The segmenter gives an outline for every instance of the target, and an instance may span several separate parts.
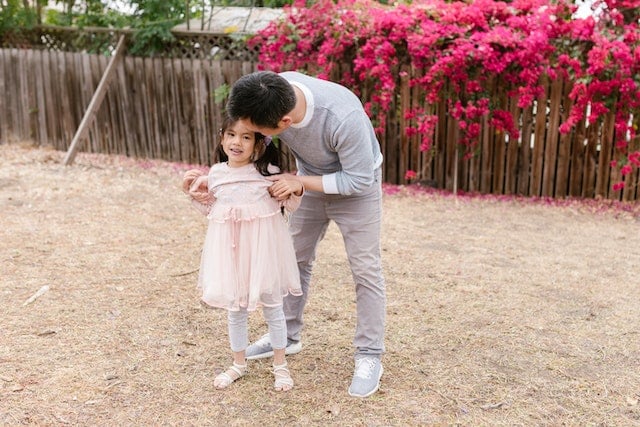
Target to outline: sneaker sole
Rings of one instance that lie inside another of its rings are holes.
[[[383,372],[383,367],[381,364],[380,369],[380,371],[376,387],[368,393],[363,395],[356,394],[352,394],[350,390],[349,389],[348,394],[352,397],[365,398],[370,396],[379,390],[380,386],[380,382]]]
[[[301,352],[302,348],[302,344],[300,342],[289,346],[285,347],[285,355],[293,355]],[[274,354],[273,350],[249,356],[245,356],[247,360],[254,360],[272,357]]]

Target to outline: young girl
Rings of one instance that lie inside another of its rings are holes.
[[[197,170],[186,171],[183,180],[183,189],[209,220],[208,228],[203,248],[198,283],[203,293],[202,300],[210,306],[228,310],[228,329],[231,349],[233,353],[233,365],[214,379],[214,387],[224,389],[246,373],[245,350],[248,344],[248,312],[262,308],[274,349],[273,369],[276,391],[288,391],[294,386],[285,358],[287,339],[286,325],[282,304],[283,295],[302,295],[296,258],[291,238],[281,209],[291,212],[298,208],[303,191],[301,184],[289,189],[293,195],[281,203],[270,195],[269,188],[273,183],[264,177],[279,172],[280,154],[269,138],[249,130],[236,121],[232,122],[227,119],[221,130],[221,142],[216,150],[215,163],[206,176]]]

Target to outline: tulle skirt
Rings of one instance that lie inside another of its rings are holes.
[[[282,304],[282,298],[288,294],[302,295],[296,258],[293,245],[286,222],[281,214],[278,212],[265,217],[238,220],[229,218],[223,222],[210,218],[202,253],[198,284],[202,291],[202,300],[210,306],[232,310],[237,310],[242,307],[251,310],[264,306],[277,306]]]

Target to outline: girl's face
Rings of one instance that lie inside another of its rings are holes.
[[[247,128],[238,121],[227,128],[222,135],[222,146],[225,153],[228,157],[228,165],[231,167],[240,167],[248,164],[252,162],[252,155],[254,151],[256,139],[255,138],[255,133]]]

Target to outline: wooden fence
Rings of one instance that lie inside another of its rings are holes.
[[[445,103],[427,106],[438,118],[433,150],[421,153],[419,137],[407,137],[404,130],[408,124],[401,114],[389,114],[386,131],[380,138],[384,157],[384,182],[402,185],[406,169],[418,170],[424,183],[439,188],[489,194],[512,194],[560,198],[571,197],[589,198],[598,197],[629,201],[638,199],[638,170],[625,177],[625,189],[613,192],[611,185],[621,179],[618,171],[610,167],[613,151],[614,130],[612,114],[597,123],[581,123],[573,133],[560,135],[557,128],[568,113],[570,82],[556,80],[548,83],[546,92],[531,108],[519,109],[515,100],[503,95],[502,106],[509,109],[520,125],[521,135],[518,140],[510,140],[485,123],[477,154],[469,159],[464,159],[457,138],[457,123],[448,114]],[[214,90],[224,84],[231,85],[237,78],[256,69],[256,61],[206,58],[145,58],[126,56],[118,67],[86,140],[80,144],[80,151],[120,154],[141,158],[155,158],[195,164],[210,164],[212,156],[212,146],[221,122],[221,106],[215,103]],[[110,58],[97,54],[45,50],[5,48],[0,50],[0,142],[30,140],[67,151]],[[399,90],[394,111],[400,111],[408,105],[424,104],[424,98],[417,89],[408,85],[405,78]],[[501,90],[497,83],[494,90]]]
[[[564,198],[606,198],[615,200],[634,201],[640,199],[640,171],[636,170],[623,178],[618,168],[611,168],[611,162],[615,157],[614,111],[592,124],[586,119],[580,122],[571,133],[563,134],[559,133],[559,126],[568,116],[572,103],[569,96],[574,83],[562,78],[544,82],[545,92],[529,107],[524,109],[517,106],[517,98],[509,97],[499,82],[493,81],[489,90],[496,94],[500,108],[510,111],[521,133],[517,140],[511,140],[484,121],[482,127],[480,140],[474,156],[464,159],[463,147],[458,144],[458,122],[449,115],[445,100],[426,109],[438,117],[433,150],[420,153],[420,136],[408,138],[402,130],[409,125],[400,114],[390,118],[387,132],[381,139],[387,165],[386,175],[399,178],[408,169],[419,171],[426,182],[440,188],[488,194],[512,194],[541,197]],[[418,89],[405,83],[399,89],[400,112],[410,105],[424,105],[424,94]],[[622,181],[626,184],[623,190],[613,191],[613,184]],[[640,116],[633,117],[636,128],[640,125]],[[408,76],[416,70],[405,69]]]

